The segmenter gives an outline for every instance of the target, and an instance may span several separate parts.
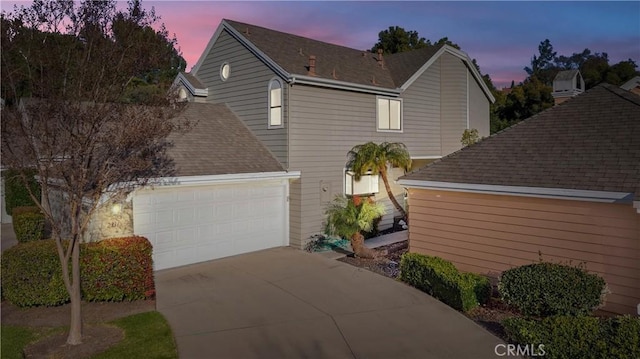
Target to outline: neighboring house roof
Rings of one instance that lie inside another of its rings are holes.
[[[640,76],[636,76],[630,80],[626,82],[622,85],[620,87],[625,90],[629,91],[634,89],[640,87]]]
[[[378,54],[328,43],[245,23],[224,19],[209,42],[204,52],[190,73],[197,74],[202,63],[213,47],[222,30],[226,30],[266,63],[275,72],[289,82],[308,83],[333,87],[396,95],[405,89],[443,53],[448,52],[460,58],[471,72],[489,100],[493,103],[494,99],[468,55],[448,45],[436,46],[425,49],[383,56],[383,60],[379,61]],[[315,56],[315,71],[310,73],[310,56]]]
[[[225,104],[189,103],[178,119],[186,119],[193,122],[194,127],[185,133],[174,133],[169,138],[175,145],[168,151],[175,161],[177,176],[189,176],[273,172],[281,172],[285,170],[272,154],[233,113]]]
[[[461,185],[457,187],[471,189],[480,185],[513,186],[626,193],[635,193],[635,201],[640,200],[640,97],[608,84],[602,84],[561,104],[536,115],[475,144],[447,156],[415,172],[402,177],[400,183],[404,185],[427,183],[473,184],[474,186]]]
[[[558,72],[553,81],[565,81],[572,80],[579,72],[579,70],[575,69],[573,70],[566,70]]]

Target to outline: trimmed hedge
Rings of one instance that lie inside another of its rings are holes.
[[[11,216],[14,208],[22,206],[34,206],[35,204],[29,195],[27,188],[22,180],[20,176],[20,171],[13,169],[8,169],[1,174],[4,178],[5,192],[5,206],[6,212]],[[41,194],[40,186],[33,176],[37,175],[35,170],[26,170],[25,174],[28,178],[28,184],[36,198],[40,198]]]
[[[407,253],[402,256],[400,267],[400,279],[405,282],[425,292],[442,301],[457,310],[467,311],[481,304],[485,304],[489,299],[491,291],[491,286],[488,279],[480,275],[469,273],[460,273],[452,263],[441,258],[414,253]]]
[[[90,301],[112,301],[135,300],[153,297],[155,293],[153,274],[152,247],[149,241],[143,237],[118,238],[85,244],[81,253],[81,264],[83,299]]]
[[[81,244],[80,268],[81,272],[81,288],[83,300],[94,301],[114,301],[135,300],[153,297],[155,293],[152,260],[152,246],[145,237],[133,237],[110,239],[94,243]],[[20,307],[39,306],[54,306],[69,302],[69,296],[64,286],[61,267],[54,240],[44,240],[35,242],[22,243],[6,250],[2,255],[1,267],[3,296],[12,303]]]
[[[597,275],[589,273],[582,268],[559,264],[545,262],[517,267],[503,272],[498,286],[501,297],[507,303],[515,307],[525,315],[538,316],[567,315],[586,315],[601,306],[606,292],[606,284],[603,278]]]
[[[3,252],[1,261],[2,291],[3,297],[13,304],[21,307],[42,305],[53,306],[69,302],[69,297],[62,280],[61,267],[53,239],[33,242],[20,243]]]
[[[38,207],[34,206],[22,206],[13,208],[13,214],[12,219],[14,232],[15,232],[17,241],[21,243],[26,242],[40,240],[44,238],[45,222],[45,217]]]
[[[571,359],[576,358],[596,358],[600,359],[621,358],[640,358],[640,318],[628,316],[621,316],[604,319],[595,317],[583,316],[574,317],[570,316],[555,316],[537,320],[514,317],[503,320],[504,328],[510,340],[523,345],[544,345],[545,358]]]

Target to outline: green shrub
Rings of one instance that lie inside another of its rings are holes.
[[[498,286],[502,299],[507,303],[519,309],[523,314],[535,316],[568,315],[580,315],[589,314],[595,309],[602,305],[604,294],[606,290],[606,282],[597,275],[589,273],[582,268],[552,263],[537,263],[514,268],[503,272]]]
[[[92,243],[84,244],[81,263],[83,299],[90,301],[112,301],[135,300],[151,297],[155,294],[152,259],[152,247],[149,241],[143,237],[134,236],[125,238],[116,238]]]
[[[5,206],[6,212],[11,216],[14,208],[22,206],[34,206],[35,204],[30,196],[26,186],[22,179],[18,170],[11,169],[3,171],[2,176],[4,177],[5,185]],[[37,172],[34,170],[28,170],[24,172],[28,180],[28,184],[35,197],[39,199],[41,195],[40,186],[34,177]]]
[[[503,320],[503,324],[509,340],[524,345],[544,345],[545,358],[571,359],[576,358],[640,358],[640,318],[634,318],[630,316],[622,316],[604,319],[595,317],[583,316],[553,316],[540,319],[529,319],[514,317]]]
[[[491,286],[489,280],[481,276],[468,273],[460,273],[452,263],[441,258],[428,256],[415,253],[407,253],[402,256],[400,267],[400,279],[405,282],[425,292],[442,301],[457,310],[467,311],[488,301],[491,290]]]
[[[22,206],[13,208],[13,217],[12,219],[14,231],[18,242],[26,242],[40,240],[44,237],[45,221],[44,215],[37,206]]]
[[[484,304],[488,303],[492,293],[492,286],[490,280],[486,277],[478,274],[472,273],[463,273],[460,275],[470,277],[470,279],[474,284],[474,292],[477,300],[479,304]]]
[[[1,269],[3,297],[10,302],[20,307],[41,305],[52,306],[63,304],[69,300],[69,296],[63,284],[61,266],[56,250],[55,243],[52,239],[33,242],[21,243],[8,249],[2,253]]]
[[[142,237],[130,237],[105,240],[101,242],[82,244],[80,256],[81,276],[81,287],[83,299],[90,301],[117,301],[142,299],[152,297],[155,293],[152,260],[152,247],[148,240]],[[61,267],[54,240],[46,240],[36,242],[22,243],[6,250],[2,255],[1,267],[3,296],[9,301],[18,306],[54,306],[69,302],[69,297],[62,279]]]

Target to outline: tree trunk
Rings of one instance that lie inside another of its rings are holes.
[[[369,248],[364,245],[364,236],[360,232],[356,232],[351,238],[351,245],[354,252],[357,257],[364,258],[376,258],[376,252]]]
[[[400,212],[402,216],[405,220],[406,222],[407,216],[407,215],[405,211],[402,207],[397,201],[393,194],[388,181],[388,176],[387,172],[386,167],[381,168],[380,173],[381,176],[387,192],[389,198],[393,204],[396,209]]]
[[[78,237],[75,242],[72,251],[72,279],[70,295],[71,305],[71,318],[69,334],[67,340],[67,344],[72,345],[77,345],[82,343],[82,326],[81,305],[80,270],[79,258],[80,256],[80,241]]]

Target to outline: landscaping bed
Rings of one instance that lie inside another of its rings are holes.
[[[376,248],[379,251],[384,254],[374,259],[359,258],[352,256],[346,256],[337,260],[345,263],[371,271],[390,278],[398,279],[399,275],[400,260],[403,254],[408,251],[408,241],[400,242]],[[498,298],[492,297],[486,305],[475,308],[464,314],[501,339],[506,340],[506,334],[501,323],[503,319],[521,315],[516,311],[505,304]]]

